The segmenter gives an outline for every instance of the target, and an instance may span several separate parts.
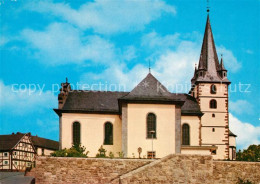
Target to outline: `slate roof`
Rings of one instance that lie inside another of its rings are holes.
[[[69,92],[69,93],[65,103],[62,109],[64,111],[68,111],[72,110],[77,111],[82,111],[97,112],[99,111],[111,113],[112,112],[119,112],[118,107],[118,99],[123,96],[124,96],[129,93],[128,92],[124,92],[98,91],[93,91],[73,90]]]
[[[175,100],[172,95],[167,89],[167,88],[160,83],[150,72],[131,92],[124,96],[119,99],[131,99],[135,100],[139,99],[144,100],[146,99],[151,100]]]
[[[150,73],[130,92],[92,91],[75,90],[69,91],[68,96],[62,109],[53,109],[58,114],[69,112],[80,113],[109,113],[120,114],[120,100],[135,101],[142,101],[149,102],[149,101],[161,103],[175,103],[181,105],[182,114],[191,115],[202,115],[202,113],[196,99],[189,95],[185,94],[179,94],[171,93]]]
[[[17,132],[16,134],[2,135],[0,135],[0,151],[7,151],[12,149],[19,141],[25,134],[23,133]],[[37,147],[45,148],[53,150],[58,150],[59,148],[59,142],[48,139],[43,138],[36,136],[31,136],[31,140],[32,140],[34,146]]]
[[[34,146],[37,147],[44,148],[52,150],[58,150],[59,148],[59,142],[57,141],[52,140],[44,138],[43,138],[36,136],[31,136],[32,140]]]
[[[12,134],[10,135],[0,135],[0,151],[7,151],[12,149],[24,135],[25,134]]]
[[[202,70],[206,71],[206,72],[205,76],[198,76],[198,79],[197,77],[196,81],[205,82],[226,82],[230,83],[230,81],[225,77],[226,78],[221,78],[218,73],[218,72],[222,66],[224,69],[224,66],[223,61],[220,65],[218,58],[215,46],[213,35],[210,23],[209,15],[208,14],[206,24],[204,36],[202,45],[200,57],[199,61],[199,65],[198,70]]]
[[[237,135],[236,135],[229,130],[229,136],[232,136],[237,137]]]

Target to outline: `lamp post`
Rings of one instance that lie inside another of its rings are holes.
[[[155,131],[153,130],[149,132],[152,134],[152,160],[154,156],[153,151],[153,140]]]

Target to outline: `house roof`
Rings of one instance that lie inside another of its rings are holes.
[[[7,151],[12,149],[19,141],[24,135],[25,134],[13,134],[9,135],[0,135],[0,151]]]
[[[23,133],[17,132],[16,134],[12,133],[14,134],[4,135],[0,135],[0,151],[7,151],[12,149],[19,141],[25,134]],[[31,136],[31,138],[32,142],[35,147],[39,147],[54,150],[58,150],[59,148],[59,142],[48,139],[43,138],[36,136]]]
[[[36,136],[31,136],[32,140],[34,146],[37,147],[44,148],[52,150],[58,150],[59,148],[59,142],[52,140],[44,138],[43,138]]]

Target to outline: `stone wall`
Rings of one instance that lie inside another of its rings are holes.
[[[223,184],[230,183],[234,183],[234,184],[238,181],[238,177],[244,180],[248,180],[256,184],[260,184],[260,162],[247,162],[229,161],[214,161],[213,164],[213,178],[212,176],[213,181],[217,181],[214,183]]]
[[[211,183],[209,179],[212,175],[213,170],[212,157],[210,156],[186,155],[183,155],[169,155],[163,158],[145,166],[140,168],[121,176],[120,180],[122,184],[133,183],[148,183],[146,184],[155,183],[171,184],[174,183]]]
[[[235,184],[239,178],[253,182],[257,184],[260,182],[260,162],[255,163],[251,162],[221,161],[213,161],[211,156],[172,154],[158,160],[136,159],[123,159],[79,158],[66,158],[44,157],[37,157],[36,166],[30,174],[35,176],[36,183],[42,184],[69,183],[83,183],[90,184],[100,183],[98,184],[107,183],[117,184],[136,183],[148,184],[153,183],[161,183],[165,184],[170,183],[217,183],[215,184],[224,183]]]
[[[120,175],[147,164],[151,162],[151,160],[137,159],[113,159],[91,158],[72,158],[42,157],[38,157],[36,161],[36,168],[33,169],[33,171],[37,184],[61,184],[59,183],[68,184],[75,183],[79,184],[81,183],[90,184],[94,184],[109,183]],[[32,175],[29,172],[28,175]]]

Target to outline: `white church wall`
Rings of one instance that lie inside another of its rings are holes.
[[[206,155],[211,155],[211,152],[210,151],[205,149],[206,150],[194,149],[182,149],[181,152],[183,154],[192,154],[197,155],[195,154]]]
[[[133,155],[136,157],[139,155],[137,150],[140,146],[142,148],[142,152],[141,156],[147,156],[147,152],[152,150],[152,139],[147,139],[146,131],[146,118],[149,113],[153,113],[156,115],[157,137],[153,141],[153,149],[156,153],[156,157],[160,158],[172,153],[175,153],[175,105],[155,104],[128,104],[127,109],[128,119],[127,124],[128,122],[128,149],[127,153],[128,157],[132,157]]]
[[[216,87],[216,94],[211,94],[210,92],[210,88],[212,84],[210,83],[202,83],[204,84],[200,84],[199,91],[200,89],[200,96],[213,96],[211,97],[218,96],[227,96],[227,85],[225,84],[214,83],[214,84]]]
[[[210,145],[217,144],[223,144],[223,140],[222,142],[225,132],[225,128],[223,127],[202,127],[201,131],[202,135],[202,140],[203,144],[212,144]]]
[[[226,145],[215,145],[218,147],[216,151],[217,151],[217,154],[216,155],[212,155],[214,160],[215,159],[218,160],[216,159],[223,160],[224,156],[225,154],[226,156],[226,151],[225,153],[226,149]]]
[[[199,146],[199,138],[200,134],[199,130],[200,126],[200,120],[198,116],[181,116],[181,125],[186,124],[188,124],[190,128],[190,146]]]
[[[232,136],[229,136],[229,146],[236,146],[236,137]]]
[[[204,111],[211,112],[213,113],[217,111],[222,112],[226,112],[226,98],[219,98],[210,97],[206,98],[200,98],[201,108],[202,113]],[[211,100],[214,99],[217,101],[217,108],[215,109],[210,108],[210,100]]]
[[[204,113],[204,114],[201,118],[203,125],[204,126],[226,126],[226,122],[224,121],[225,117],[228,114],[224,113],[213,112],[211,113]],[[211,115],[214,114],[213,116]],[[214,116],[216,117],[213,117]]]
[[[72,123],[78,121],[81,126],[81,144],[87,148],[85,149],[89,152],[88,156],[95,157],[101,145],[107,150],[107,155],[111,150],[115,155],[119,152],[121,152],[121,121],[118,115],[96,114],[84,114],[68,113],[64,113],[61,118],[62,118],[62,148],[70,148],[73,142],[72,133]],[[111,122],[113,125],[113,145],[103,145],[104,141],[104,124],[107,122]]]

